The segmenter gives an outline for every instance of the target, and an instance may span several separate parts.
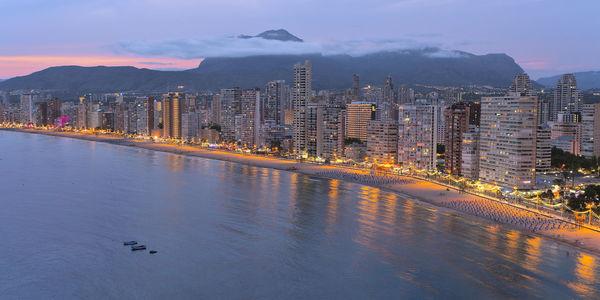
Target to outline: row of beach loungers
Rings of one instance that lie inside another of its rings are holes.
[[[568,228],[573,225],[556,219],[550,218],[528,211],[510,206],[502,203],[498,203],[490,200],[482,200],[450,201],[445,203],[448,207],[471,214],[490,219],[494,221],[507,224],[534,232]]]
[[[369,174],[351,173],[344,171],[324,171],[316,173],[319,176],[335,179],[352,181],[357,182],[368,185],[378,185],[401,184],[408,184],[414,182],[414,180],[404,178],[397,176],[383,175]]]

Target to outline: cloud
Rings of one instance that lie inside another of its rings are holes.
[[[173,63],[156,62],[139,62],[139,64],[147,65],[151,65],[166,66],[173,65]]]
[[[130,41],[118,43],[110,47],[116,54],[133,54],[139,56],[150,56],[171,57],[181,59],[196,59],[208,57],[241,57],[259,55],[266,55],[289,54],[293,55],[318,53],[328,55],[346,54],[356,56],[383,51],[396,51],[422,49],[430,49],[426,52],[426,56],[438,58],[442,57],[449,58],[461,57],[465,53],[448,50],[441,50],[444,46],[440,43],[410,39],[359,39],[339,41],[328,41],[319,43],[311,42],[287,42],[257,38],[244,39],[236,37],[207,37],[205,38],[192,38],[172,39],[161,41]]]

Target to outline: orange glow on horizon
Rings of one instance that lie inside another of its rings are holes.
[[[196,68],[204,59],[195,59],[189,60],[170,58],[159,58],[155,57],[151,58],[133,57],[103,56],[0,56],[0,78],[8,79],[17,76],[24,76],[44,69],[49,67],[58,66],[73,65],[89,67],[92,66],[131,66],[139,68],[158,69],[174,68],[181,69],[187,69]]]

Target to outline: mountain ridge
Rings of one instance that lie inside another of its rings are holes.
[[[360,74],[362,84],[383,85],[387,76],[391,75],[396,84],[421,84],[447,86],[486,85],[498,87],[508,87],[515,75],[524,71],[509,55],[497,54],[476,55],[461,51],[450,57],[444,57],[438,48],[430,48],[417,50],[385,51],[358,56],[313,54],[297,55],[265,55],[241,57],[222,57],[206,58],[197,68],[184,71],[161,71],[128,67],[93,67],[63,66],[53,67],[24,76],[12,78],[0,83],[0,89],[8,90],[23,89],[66,90],[90,92],[115,91],[164,91],[182,85],[192,90],[201,91],[237,86],[244,88],[263,87],[268,81],[280,79],[292,82],[294,64],[308,60],[312,60],[313,70],[313,89],[348,89],[352,83],[352,74]]]

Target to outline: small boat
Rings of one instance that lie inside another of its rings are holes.
[[[141,245],[137,246],[132,246],[131,249],[133,251],[142,250],[146,250],[146,246],[144,245]]]
[[[150,254],[154,254],[158,252],[155,250],[150,250],[149,252]]]
[[[129,246],[138,244],[137,241],[127,241],[123,243],[124,246],[128,246],[129,244]]]

